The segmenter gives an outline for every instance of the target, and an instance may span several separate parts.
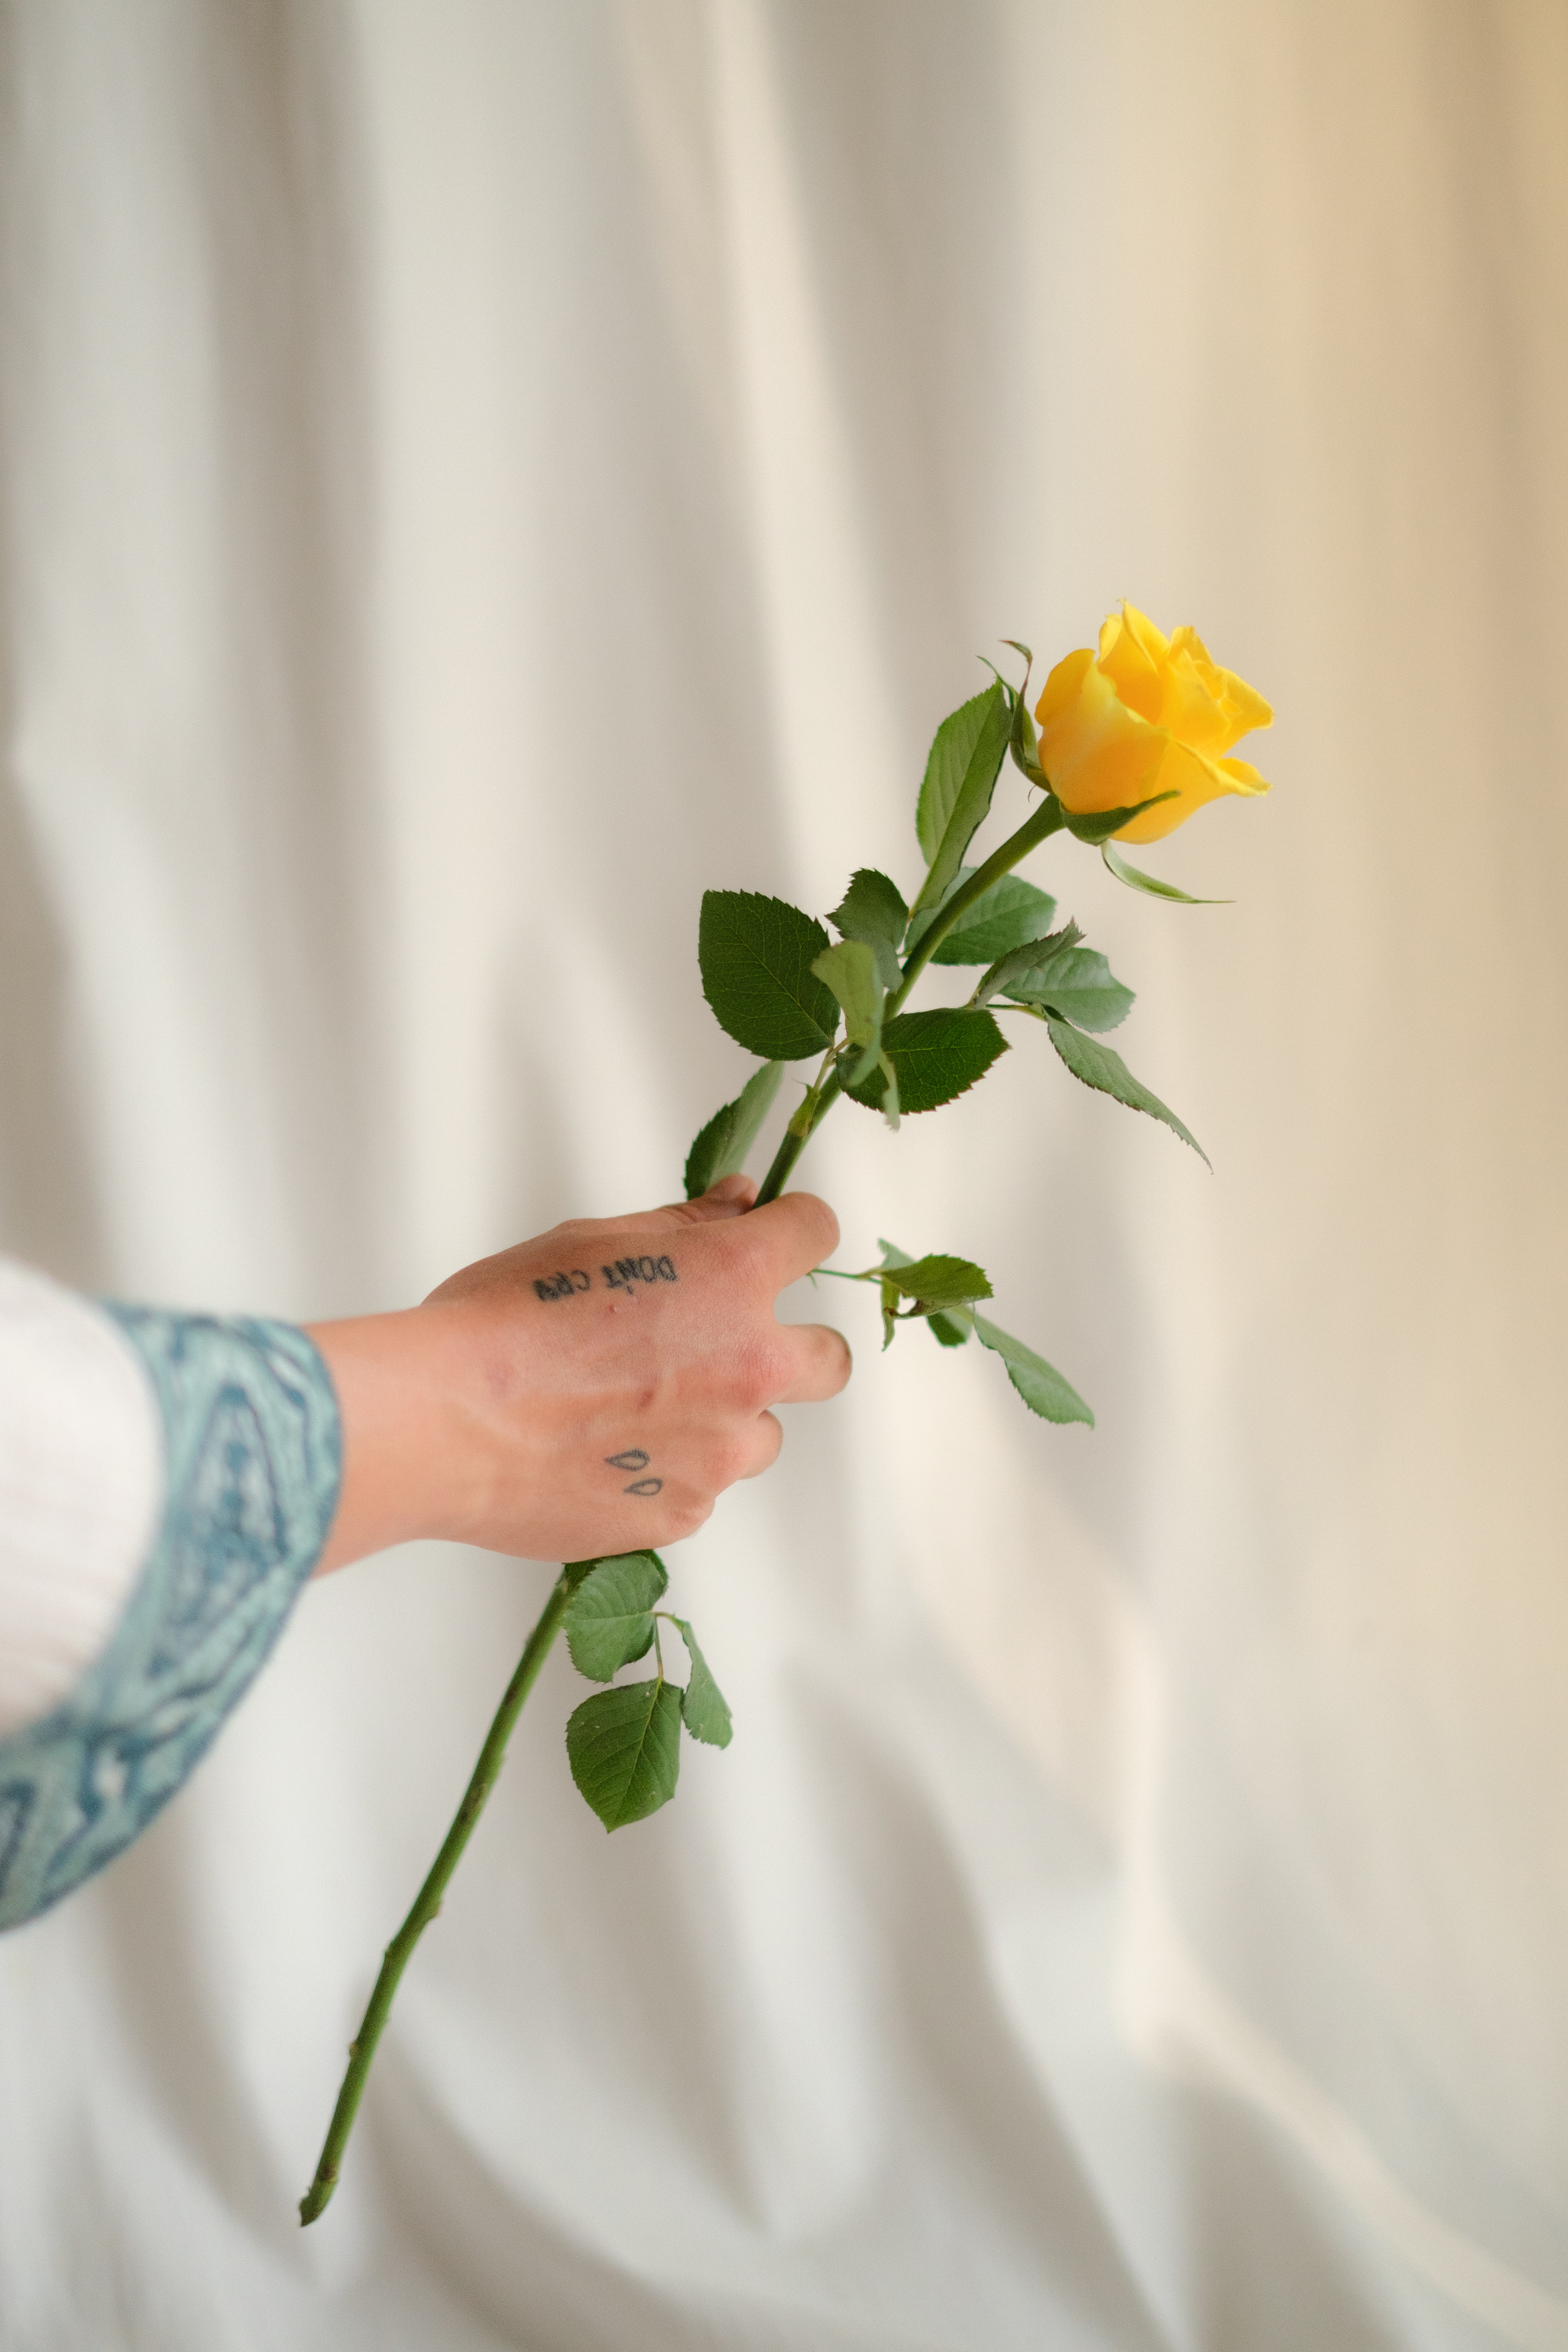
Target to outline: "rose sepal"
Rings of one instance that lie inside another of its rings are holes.
[[[1088,845],[1099,846],[1142,814],[1153,806],[1181,797],[1178,792],[1172,790],[1152,795],[1136,803],[1110,810],[1075,813],[1061,803],[1062,822],[1077,839]]]
[[[1026,647],[1014,641],[1009,640],[1026,657],[1026,667],[1024,679],[1017,688],[1006,688],[1012,701],[1012,724],[1009,747],[1014,763],[1035,788],[1049,793],[1049,782],[1039,761],[1037,730],[1027,706],[1026,692],[1032,658]]]
[[[1120,856],[1109,840],[1100,845],[1101,856],[1108,871],[1126,887],[1167,901],[1193,905],[1215,905],[1234,903],[1227,900],[1197,898],[1133,866]]]

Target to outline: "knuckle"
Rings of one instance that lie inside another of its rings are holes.
[[[775,1337],[763,1337],[748,1352],[742,1377],[742,1402],[753,1411],[759,1411],[777,1401],[791,1385],[795,1370],[793,1351],[782,1333]]]
[[[675,1226],[695,1226],[710,1222],[699,1201],[683,1201],[665,1205],[658,1213]]]
[[[671,1514],[674,1531],[666,1540],[674,1541],[684,1539],[699,1531],[711,1517],[714,1507],[714,1497],[695,1496],[677,1503]]]
[[[726,1276],[732,1280],[761,1285],[764,1281],[770,1266],[773,1252],[767,1233],[745,1217],[715,1229],[715,1244],[724,1254]]]
[[[714,1487],[721,1491],[745,1477],[751,1466],[752,1444],[745,1431],[738,1427],[728,1430],[714,1444],[710,1465]]]
[[[839,1237],[839,1224],[836,1213],[826,1202],[816,1194],[803,1192],[785,1196],[798,1204],[797,1212],[819,1257],[826,1257],[837,1247]]]

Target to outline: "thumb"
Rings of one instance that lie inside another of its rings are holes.
[[[757,1187],[754,1180],[741,1173],[724,1177],[695,1200],[668,1204],[650,1213],[648,1223],[658,1225],[683,1226],[734,1218],[749,1210],[754,1200]]]

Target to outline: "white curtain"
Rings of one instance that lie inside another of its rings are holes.
[[[848,1107],[804,1165],[864,1265],[879,1235],[980,1258],[1000,1307],[1099,1408],[1095,1434],[1031,1421],[990,1360],[879,1339],[869,1299],[835,1295],[860,1366],[842,1405],[791,1412],[783,1462],[670,1560],[738,1722],[656,1820],[607,1840],[569,1785],[561,1727],[584,1685],[553,1660],[450,1898],[407,1976],[333,2208],[308,2235],[294,2221],[373,1969],[446,1824],[549,1570],[429,1548],[368,1563],[306,1596],[272,1666],[183,1798],[103,1880],[0,1948],[0,2342],[7,2352],[1405,2352],[1568,2347],[1563,1125],[1568,17],[1552,0],[9,0],[4,27],[0,1244],[88,1288],[298,1318],[408,1304],[456,1265],[559,1219],[670,1198],[689,1138],[746,1069],[700,1002],[694,928],[704,885],[771,890],[823,911],[858,863],[918,878],[911,803],[931,730],[1011,635],[1058,659],[1123,595],[1205,637],[1277,704],[1269,801],[1209,812],[1145,861],[1219,907],[1160,907],[1058,842],[1033,867],[1141,995],[1120,1045],[1214,1159],[1084,1092],[1027,1036],[963,1107],[891,1137]]]

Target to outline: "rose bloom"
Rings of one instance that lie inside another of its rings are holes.
[[[1205,803],[1226,793],[1261,794],[1270,787],[1249,762],[1224,756],[1245,733],[1273,722],[1270,706],[1237,676],[1214,663],[1194,628],[1182,625],[1169,639],[1141,612],[1126,603],[1101,628],[1098,655],[1085,647],[1072,653],[1051,670],[1036,709],[1041,766],[1058,800],[1076,815],[1129,805],[1169,791],[1176,793],[1120,828],[1116,838],[1138,844],[1165,836]]]

